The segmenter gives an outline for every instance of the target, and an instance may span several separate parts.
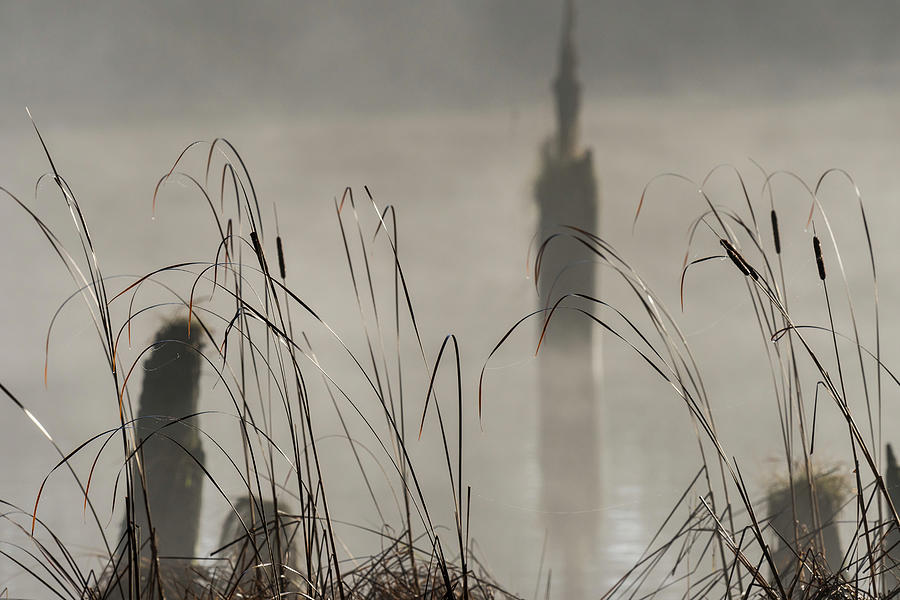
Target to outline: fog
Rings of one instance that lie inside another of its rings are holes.
[[[562,598],[569,578],[578,577],[587,597],[598,597],[632,565],[700,466],[695,430],[683,403],[625,346],[597,330],[591,374],[597,386],[598,494],[592,505],[573,504],[549,511],[541,500],[538,322],[528,323],[488,365],[481,423],[477,416],[478,376],[493,347],[517,320],[540,306],[529,263],[539,220],[533,189],[541,167],[540,147],[555,130],[551,82],[557,69],[562,2],[425,2],[297,3],[0,3],[0,185],[31,205],[74,251],[78,247],[70,215],[45,179],[35,199],[35,181],[50,168],[24,107],[29,107],[58,168],[83,205],[104,274],[135,276],[184,260],[213,260],[217,238],[206,204],[186,185],[166,184],[152,209],[154,187],[189,142],[225,136],[245,160],[267,219],[276,205],[291,287],[362,354],[366,350],[333,202],[351,185],[363,213],[364,184],[380,206],[396,206],[400,254],[428,359],[433,361],[445,335],[455,333],[461,346],[466,435],[466,482],[472,486],[471,535],[485,566],[503,587],[528,598],[553,569],[552,597]],[[784,462],[770,382],[753,309],[733,271],[718,263],[689,272],[681,314],[679,287],[689,224],[704,208],[692,185],[670,177],[652,181],[635,229],[632,222],[646,185],[658,174],[675,172],[698,181],[719,164],[733,164],[745,177],[755,202],[763,197],[764,169],[792,171],[811,185],[829,167],[850,172],[864,197],[880,273],[884,363],[896,366],[900,353],[889,341],[900,331],[895,233],[899,187],[900,9],[893,3],[578,2],[574,36],[581,84],[581,147],[591,149],[601,202],[599,223],[577,224],[602,234],[635,264],[678,317],[705,375],[723,439],[759,493]],[[27,405],[65,451],[118,422],[115,393],[84,303],[66,305],[50,340],[47,386],[44,382],[45,334],[55,311],[77,288],[33,223],[12,201],[0,205],[3,226],[0,381]],[[0,408],[0,497],[30,510],[42,481],[59,458],[14,404]],[[94,529],[84,522],[78,488],[60,471],[44,493],[42,515],[86,562],[101,549]],[[805,227],[810,204],[800,185],[785,180],[785,243],[810,281],[798,281],[790,302],[823,319]],[[848,279],[866,294],[869,278],[852,186],[836,180],[823,194],[847,257]],[[453,525],[436,426],[430,420],[414,453],[426,466],[426,486],[442,526]],[[556,532],[596,528],[589,558],[571,574],[563,563],[548,512],[566,521]],[[334,479],[329,492],[343,518],[378,528],[372,507],[360,504],[358,479]],[[824,462],[847,460],[841,420],[834,410],[821,416],[818,454]],[[217,542],[227,505],[206,489],[198,552],[209,552]],[[11,597],[42,597],[43,592],[18,565],[0,560],[0,591],[8,587]],[[430,374],[410,341],[408,398],[417,422]],[[121,515],[108,507],[121,458],[111,451],[95,496],[115,532]],[[636,311],[634,296],[606,269],[599,269],[600,295],[612,304]],[[722,170],[708,185],[716,201],[738,210],[744,201],[737,181]],[[332,376],[357,390],[359,377],[313,328]],[[230,411],[211,371],[201,379],[200,409]],[[127,357],[135,361],[162,321],[149,316],[136,330]],[[234,422],[210,414],[200,424],[222,440],[234,435]],[[885,393],[885,442],[899,414],[894,387]],[[202,176],[205,150],[198,152],[183,169]],[[23,543],[23,533],[4,523],[0,539]],[[338,471],[350,460],[343,447],[332,457]],[[708,238],[691,257],[717,252]],[[868,311],[858,319],[868,336],[874,321]],[[391,256],[381,248],[380,265],[391,266]],[[448,376],[443,396],[452,397],[454,382]],[[134,279],[109,284],[117,292]]]
[[[238,3],[80,3],[77,8],[67,3],[4,3],[2,30],[3,123],[21,122],[21,106],[28,105],[47,118],[110,123],[194,119],[201,113],[246,120],[252,115],[411,114],[479,113],[488,108],[514,111],[546,100],[546,80],[554,65],[561,9],[556,3],[539,1],[427,2],[266,3],[261,6]],[[604,2],[583,3],[578,10],[581,75],[591,100],[664,95],[756,100],[763,103],[896,89],[898,42],[894,33],[900,9],[890,2],[868,2],[853,7],[841,2],[759,2],[747,4],[692,1],[675,3],[641,1],[618,5]]]

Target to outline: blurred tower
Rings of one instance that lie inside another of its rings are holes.
[[[599,500],[599,443],[597,429],[597,401],[594,380],[595,360],[592,335],[594,324],[582,314],[566,309],[555,313],[547,331],[539,357],[540,414],[539,449],[542,477],[542,501],[547,519],[546,525],[556,558],[564,563],[565,594],[566,598],[584,598],[593,588],[585,585],[584,571],[595,551],[597,526],[595,513],[582,511],[596,507]],[[576,57],[573,37],[574,9],[572,0],[565,1],[558,70],[554,83],[557,130],[541,148],[541,171],[534,190],[539,209],[538,242],[554,234],[566,232],[565,225],[572,225],[594,232],[598,227],[598,194],[590,150],[580,148],[578,142],[581,86],[576,77]],[[551,306],[564,294],[577,292],[593,296],[596,292],[594,259],[583,245],[568,238],[556,238],[549,244],[542,258],[539,285],[541,308]],[[578,306],[590,311],[583,300],[567,299],[561,306]]]

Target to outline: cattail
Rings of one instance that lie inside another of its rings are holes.
[[[750,276],[754,281],[758,281],[759,279],[759,274],[754,267],[745,261],[744,260],[744,264],[747,269],[748,269]]]
[[[776,253],[780,255],[781,251],[780,236],[776,211],[773,209],[771,212],[771,220],[773,235],[774,245]]]
[[[813,242],[813,246],[820,280],[824,281],[826,277],[824,263],[820,241],[818,237],[814,235]]]
[[[260,259],[261,262],[262,258],[262,249],[256,231],[251,231],[250,234],[251,241],[255,252]]]
[[[254,250],[258,258],[260,265],[265,273],[268,275],[268,270],[265,259],[263,249],[257,234],[255,231],[251,231],[250,235]]]
[[[286,274],[285,263],[282,243],[282,239],[279,235],[276,239],[277,252],[280,274],[281,278],[285,280]]]
[[[727,255],[738,268],[744,276],[749,276],[752,274],[748,268],[750,266],[743,260],[731,244],[726,239],[720,239],[720,243],[725,250]]]

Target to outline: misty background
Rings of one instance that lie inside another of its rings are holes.
[[[247,119],[252,115],[310,117],[314,115],[413,114],[518,110],[546,100],[546,80],[555,63],[561,7],[554,1],[439,2],[425,2],[197,3],[160,2],[150,3],[4,3],[2,31],[4,106],[19,107],[25,104],[61,119],[97,122],[192,118],[200,114]],[[582,2],[578,8],[580,71],[588,99],[595,101],[649,96],[701,97],[762,102],[810,99],[897,89],[899,40],[895,36],[900,10],[893,2],[867,2],[853,6],[840,2],[691,2]],[[4,124],[21,120],[19,114],[4,114]]]
[[[210,260],[215,237],[206,209],[190,190],[168,186],[152,219],[152,190],[185,145],[196,139],[229,138],[245,158],[266,214],[277,203],[291,287],[348,333],[359,329],[332,200],[347,186],[370,186],[380,204],[399,208],[400,251],[429,353],[452,331],[461,338],[466,398],[474,408],[478,373],[492,347],[512,324],[538,304],[526,261],[537,218],[531,191],[539,167],[538,148],[554,127],[550,86],[557,60],[562,2],[425,2],[241,3],[0,3],[0,185],[29,202],[59,232],[71,231],[71,220],[49,189],[32,202],[35,180],[49,168],[24,109],[29,106],[59,167],[84,206],[106,275],[134,275],[187,259]],[[638,265],[675,311],[688,222],[701,210],[690,186],[666,179],[655,182],[634,236],[630,225],[644,186],[658,173],[677,172],[698,180],[719,163],[736,164],[758,196],[762,181],[749,156],[770,170],[789,169],[811,183],[830,166],[851,172],[866,200],[881,271],[881,301],[889,307],[900,299],[894,241],[900,165],[900,6],[890,2],[695,2],[578,2],[575,31],[583,93],[581,141],[592,149],[602,202],[600,232]],[[64,449],[117,422],[115,397],[83,305],[66,308],[50,346],[48,387],[43,386],[44,338],[51,316],[74,288],[37,230],[12,203],[3,203],[0,380],[28,404]],[[600,506],[571,506],[572,520],[587,510],[599,515],[598,549],[585,574],[602,592],[630,566],[697,468],[696,441],[684,408],[628,352],[603,338]],[[498,581],[522,595],[532,595],[545,532],[538,503],[534,338],[526,330],[489,370],[483,434],[471,419],[466,449],[473,492],[472,531],[486,564]],[[755,324],[739,285],[725,286],[727,267],[699,271],[686,290],[685,330],[705,369],[721,428],[760,486],[778,467],[777,431]],[[0,495],[28,508],[56,456],[12,406],[0,407]],[[44,512],[79,551],[97,551],[80,518],[80,502],[66,477],[57,477],[55,507]],[[12,565],[0,562],[0,587],[25,596],[37,588]],[[837,183],[823,200],[851,222],[852,187]],[[808,204],[799,187],[785,185],[785,197],[797,199],[796,244],[808,242],[801,232]],[[723,203],[741,206],[738,186],[725,175],[710,184]],[[225,504],[208,508],[203,529],[215,541]],[[630,298],[601,274],[601,295],[629,307]],[[335,482],[345,513],[353,516],[353,482]],[[895,310],[881,315],[887,340],[900,332]],[[848,263],[862,242],[857,227],[847,232]],[[152,341],[155,323],[149,321],[132,347]],[[885,363],[898,365],[900,348],[885,344]],[[201,402],[214,407],[215,393],[201,389]],[[823,436],[841,426],[823,416]],[[888,404],[886,422],[895,422],[900,411]],[[204,423],[226,436],[228,423]],[[733,353],[723,365],[723,335]],[[0,540],[17,534],[3,524]]]

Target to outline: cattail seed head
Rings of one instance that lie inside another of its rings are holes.
[[[253,245],[254,251],[262,262],[263,253],[262,252],[262,248],[256,231],[251,231],[250,234],[251,241]]]
[[[821,244],[818,236],[814,236],[813,241],[813,246],[820,280],[824,281],[826,277],[824,262],[822,254]]]
[[[747,265],[734,248],[726,239],[720,239],[720,243],[725,250],[727,255],[738,268],[744,276],[750,276],[751,273]]]
[[[286,275],[285,263],[283,250],[282,239],[279,235],[276,239],[276,243],[280,275],[282,279],[285,279]]]
[[[780,254],[781,252],[780,236],[776,211],[773,209],[771,212],[771,221],[773,233],[773,237],[776,254]]]

